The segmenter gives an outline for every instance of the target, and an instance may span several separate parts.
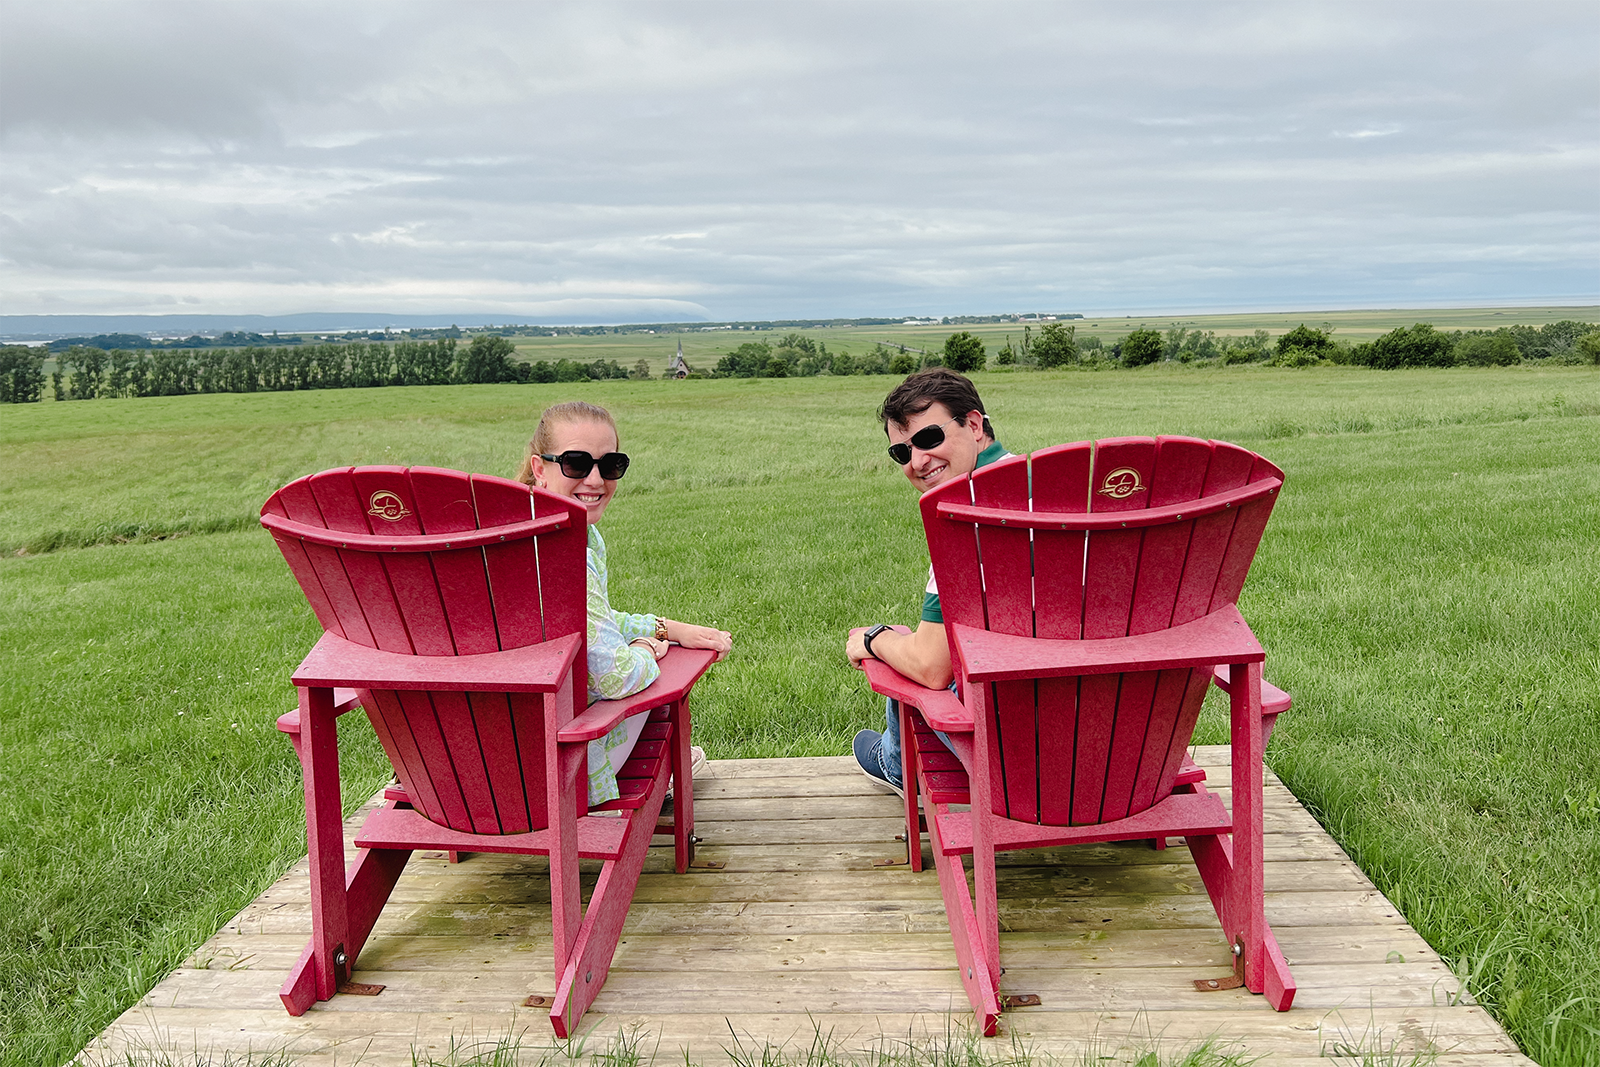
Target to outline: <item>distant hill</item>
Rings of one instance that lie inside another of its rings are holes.
[[[833,326],[885,326],[911,323],[961,325],[1041,321],[1045,318],[1082,319],[1079,313],[1030,312],[1020,317],[1015,314],[908,319],[903,315],[867,318],[817,318],[712,322],[696,318],[647,323],[588,324],[546,317],[511,317],[476,314],[396,315],[373,313],[307,313],[287,315],[0,315],[0,341],[62,341],[128,349],[150,347],[145,339],[151,335],[178,340],[204,334],[215,342],[219,335],[232,334],[273,344],[272,334],[323,333],[366,331],[499,327],[589,327],[605,332],[607,328],[620,332],[669,331],[735,327],[788,329]],[[101,343],[114,338],[115,344]]]
[[[199,333],[215,334],[232,331],[270,336],[275,330],[287,333],[426,328],[468,327],[547,324],[541,319],[478,315],[397,315],[366,313],[306,313],[287,315],[0,315],[0,338],[35,339],[122,334],[184,337]]]

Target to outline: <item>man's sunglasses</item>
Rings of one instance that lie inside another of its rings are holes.
[[[898,443],[889,445],[887,450],[893,460],[903,466],[909,464],[912,458],[912,446],[925,452],[935,448],[944,442],[946,436],[943,427],[951,422],[960,422],[965,420],[957,418],[953,418],[942,424],[924,427],[911,436],[908,443]]]
[[[563,474],[570,479],[579,480],[586,478],[594,467],[598,466],[602,478],[609,481],[619,479],[626,473],[630,460],[626,453],[612,452],[597,458],[586,452],[577,450],[570,450],[559,454],[541,454],[540,458],[548,462],[557,462]]]

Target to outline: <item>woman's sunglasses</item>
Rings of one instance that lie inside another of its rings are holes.
[[[541,454],[540,458],[548,462],[557,462],[563,474],[570,479],[579,480],[586,478],[592,469],[598,466],[602,478],[609,481],[619,479],[626,473],[630,460],[626,453],[612,452],[597,458],[586,452],[577,450],[570,450],[559,454]]]
[[[925,427],[913,434],[907,443],[896,443],[888,446],[888,453],[895,462],[903,466],[909,464],[912,458],[912,446],[925,452],[935,448],[944,442],[946,436],[943,427],[951,422],[960,422],[964,419],[953,418],[942,424]]]

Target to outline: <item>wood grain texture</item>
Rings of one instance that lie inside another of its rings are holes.
[[[714,761],[696,785],[698,856],[727,859],[728,869],[673,875],[670,838],[656,836],[603,991],[587,1016],[589,1052],[636,1027],[661,1063],[727,1064],[736,1036],[747,1051],[769,1045],[803,1051],[819,1027],[843,1050],[858,1053],[911,1037],[935,1044],[969,1021],[935,875],[872,865],[903,850],[899,798],[872,789],[846,756],[805,760]],[[1312,1067],[1332,1042],[1394,1042],[1402,1052],[1437,1048],[1441,1067],[1524,1067],[1531,1063],[1481,1007],[1448,1002],[1456,987],[1447,967],[1269,772],[1263,788],[1268,915],[1301,983],[1294,1009],[1280,1014],[1243,992],[1196,994],[1190,979],[1225,973],[1228,949],[1188,852],[1179,840],[1163,853],[1136,842],[1001,854],[998,860],[1005,992],[1037,992],[1044,1003],[1002,1015],[998,1042],[1016,1039],[1063,1059],[1093,1047],[1116,1050],[1154,1041],[1176,1050],[1217,1034],[1276,1065]],[[369,936],[353,978],[387,985],[377,997],[340,997],[292,1019],[274,1001],[277,986],[311,929],[305,860],[300,861],[91,1044],[90,1053],[108,1058],[135,1047],[210,1056],[284,1046],[306,1067],[351,1063],[410,1065],[413,1047],[443,1057],[448,1046],[521,1032],[528,1047],[555,1047],[542,1013],[520,1005],[528,995],[554,993],[545,858],[475,855],[457,865],[438,852],[415,855]],[[1194,750],[1225,802],[1231,760],[1224,746]],[[354,859],[353,834],[377,799],[345,823],[345,855]],[[584,883],[592,885],[597,864],[584,863]]]

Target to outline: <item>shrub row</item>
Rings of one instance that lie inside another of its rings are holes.
[[[517,362],[509,339],[483,334],[460,348],[455,339],[222,349],[111,350],[76,345],[60,355],[50,385],[56,400],[236,392],[506,382],[556,382],[651,377],[644,359],[630,372],[612,361]],[[1565,320],[1539,327],[1516,325],[1493,330],[1439,331],[1427,323],[1396,329],[1373,341],[1348,344],[1335,340],[1331,328],[1298,327],[1272,341],[1264,329],[1242,337],[1177,327],[1163,333],[1142,327],[1110,345],[1095,337],[1078,341],[1073,325],[1045,323],[1036,338],[1027,326],[1018,346],[1009,337],[991,360],[995,367],[1140,366],[1162,361],[1233,363],[1259,362],[1298,367],[1329,363],[1392,369],[1407,367],[1500,366],[1536,360],[1600,364],[1600,325]],[[782,377],[824,375],[907,374],[924,367],[944,365],[965,372],[984,369],[991,361],[981,340],[963,330],[948,337],[941,348],[926,351],[878,344],[861,355],[829,351],[825,343],[793,332],[776,342],[749,341],[723,356],[708,373],[684,367],[690,377]],[[0,403],[39,402],[46,385],[42,348],[0,346]]]
[[[39,401],[45,380],[43,369],[44,355],[38,348],[20,346],[0,346],[0,403],[22,403]]]
[[[453,339],[386,344],[352,343],[269,348],[113,350],[76,346],[57,356],[59,368],[49,382],[56,400],[242,392],[501,382],[555,382],[629,377],[614,360],[579,363],[569,360],[528,363],[513,360],[514,345],[502,337],[482,335],[463,348]],[[40,401],[47,381],[43,368],[46,352],[37,348],[9,346],[0,349],[0,402],[20,403]]]

